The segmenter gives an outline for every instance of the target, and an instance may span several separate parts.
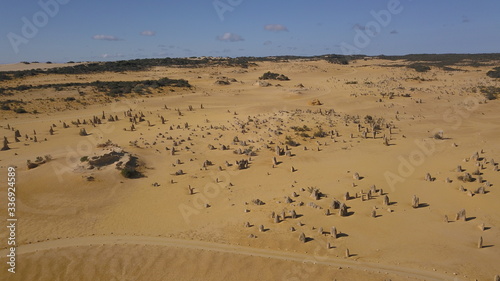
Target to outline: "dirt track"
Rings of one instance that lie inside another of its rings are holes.
[[[457,281],[462,280],[455,277],[436,272],[432,272],[411,268],[407,268],[391,265],[386,265],[321,256],[308,255],[281,251],[254,248],[198,241],[193,241],[160,237],[134,236],[94,236],[92,237],[82,237],[54,240],[19,246],[17,249],[17,255],[39,251],[70,247],[112,244],[150,245],[204,250],[217,252],[260,257],[296,262],[318,264],[348,268],[359,270],[399,275],[405,277],[411,277],[420,280],[450,280]],[[5,257],[7,250],[1,250],[0,255]]]

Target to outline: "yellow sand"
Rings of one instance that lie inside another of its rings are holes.
[[[418,73],[411,69],[379,66],[398,62],[367,60],[344,66],[319,61],[311,62],[261,63],[242,72],[237,68],[216,67],[191,69],[159,67],[147,72],[35,76],[3,83],[7,85],[157,79],[164,77],[186,79],[194,86],[191,90],[165,89],[150,95],[113,99],[89,89],[36,90],[0,99],[24,99],[28,111],[38,110],[39,114],[19,114],[1,110],[0,130],[10,141],[10,150],[0,152],[0,183],[6,187],[6,166],[17,165],[18,266],[15,276],[7,272],[5,242],[1,243],[0,276],[6,280],[395,280],[490,280],[499,273],[500,245],[499,172],[494,171],[492,163],[485,163],[482,178],[493,185],[486,188],[487,193],[469,196],[458,187],[474,191],[482,184],[477,182],[465,183],[458,180],[457,164],[471,174],[477,167],[474,160],[463,161],[477,151],[482,159],[500,161],[498,101],[487,101],[472,89],[480,85],[500,85],[485,75],[490,67],[458,67],[466,71],[446,72],[436,68],[427,73]],[[96,145],[109,140],[140,159],[145,178],[125,180],[113,166],[97,170],[80,170],[80,158],[101,150]],[[365,202],[359,198],[348,200],[350,216],[340,217],[335,209],[329,217],[324,214],[334,197],[344,203],[343,195],[369,191],[371,185],[382,188],[393,204],[383,207],[381,195]],[[366,114],[394,125],[388,147],[383,144],[382,135],[390,136],[385,126],[376,139],[363,139],[355,123],[343,121],[345,115],[358,116],[364,128]],[[327,132],[337,130],[340,137],[301,138],[289,127],[307,125],[312,136],[318,124]],[[239,170],[224,163],[250,158],[232,151],[251,147],[258,151],[247,170]],[[254,85],[260,75],[268,71],[286,74],[291,81],[270,81],[274,86],[262,87]],[[103,115],[119,116],[120,121],[76,127],[70,122]],[[283,149],[286,135],[302,144],[291,149],[294,156],[277,156],[273,151],[277,143]],[[132,132],[123,112],[129,109],[135,114],[142,112],[151,125],[141,121]],[[270,213],[293,210],[302,216],[275,224]],[[26,161],[49,154],[54,159],[30,171],[26,166]],[[238,80],[227,86],[214,85],[217,76],[226,76]],[[317,187],[326,196],[317,201],[309,196],[308,187]],[[178,141],[184,139],[175,155],[169,155],[174,142],[161,137],[159,133]],[[410,172],[398,172],[399,165],[413,156]],[[22,133],[21,143],[14,143],[14,132],[6,129],[7,123]],[[466,208],[468,221],[455,221],[455,213]],[[411,207],[412,195],[418,195],[423,206],[415,210]],[[251,121],[246,126],[246,133],[237,125],[251,120],[268,120],[257,126]],[[333,225],[342,235],[334,240],[329,233]],[[385,177],[399,175],[401,181],[391,185]],[[445,140],[435,140],[430,137],[442,129]],[[232,143],[235,136],[247,142],[247,147]],[[6,206],[6,188],[2,188],[0,204]],[[298,238],[302,232],[312,240],[302,244]],[[38,143],[25,139],[25,133],[32,137],[35,129]],[[333,108],[338,116],[319,115],[320,108],[323,114]],[[427,172],[437,179],[432,182],[423,181]],[[83,103],[61,101],[67,97],[75,97]],[[201,166],[206,159],[214,163],[205,170]],[[479,236],[484,238],[484,248],[477,249]],[[261,207],[251,203],[257,198],[265,202]],[[272,168],[273,156],[282,163]],[[323,105],[309,105],[313,99],[318,99]],[[56,124],[54,136],[49,134],[51,124]],[[359,181],[352,179],[355,171],[363,178]],[[273,133],[279,126],[284,133],[278,136]],[[179,176],[172,175],[181,168],[186,174]],[[1,231],[0,241],[6,241],[6,231]],[[397,94],[392,100],[381,92]],[[82,127],[91,135],[79,136]],[[194,188],[195,194],[189,196],[188,185]],[[267,231],[259,233],[258,226],[263,224]],[[369,215],[375,206],[378,218]],[[286,195],[295,201],[290,204],[285,203]],[[309,201],[323,209],[308,207]],[[482,232],[478,226],[483,223],[488,228]],[[417,76],[431,81],[411,80]],[[162,126],[159,115],[168,120]],[[347,247],[352,256],[344,258]],[[421,150],[422,142],[430,151]],[[219,150],[223,143],[229,150]],[[63,130],[62,122],[71,127]],[[411,97],[398,96],[410,92]],[[451,222],[443,222],[446,214]],[[322,226],[324,234],[317,233]]]

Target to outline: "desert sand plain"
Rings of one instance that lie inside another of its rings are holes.
[[[17,265],[15,274],[7,273],[7,233],[1,231],[1,280],[492,280],[500,271],[500,173],[497,168],[500,157],[500,115],[498,100],[488,100],[476,89],[480,86],[499,86],[497,81],[484,75],[492,66],[460,66],[461,71],[446,71],[436,67],[424,73],[398,66],[408,62],[368,59],[341,65],[321,61],[291,60],[287,62],[262,62],[248,68],[213,66],[197,68],[156,67],[147,71],[77,75],[39,75],[2,82],[2,87],[31,84],[107,81],[128,81],[167,78],[188,80],[192,88],[158,88],[147,94],[111,98],[91,88],[36,89],[0,98],[22,100],[28,113],[18,114],[12,111],[0,111],[0,131],[9,141],[9,150],[0,151],[1,206],[6,206],[6,170],[8,166],[17,166]],[[271,85],[263,87],[258,78],[267,71],[286,75],[290,81],[267,80]],[[134,164],[139,178],[125,178],[116,167]],[[26,161],[51,155],[29,170]],[[18,65],[4,66],[0,70],[20,69]],[[20,131],[19,143],[14,141],[15,129]],[[461,181],[467,172],[472,176],[471,181]],[[455,217],[463,208],[466,217]],[[83,127],[88,135],[79,135]],[[229,83],[214,83],[219,79]]]

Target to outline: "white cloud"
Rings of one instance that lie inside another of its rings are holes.
[[[110,54],[104,53],[106,54],[102,54],[100,57],[105,59],[108,58],[121,58],[125,56],[121,54]]]
[[[140,34],[144,36],[154,36],[156,33],[154,31],[148,30],[144,30],[146,31],[142,31]]]
[[[220,36],[217,36],[216,39],[220,41],[232,42],[243,41],[245,40],[240,36],[236,34],[227,32]]]
[[[264,29],[270,31],[277,31],[275,32],[284,31],[288,31],[288,28],[286,26],[279,24],[269,24],[264,26]]]
[[[92,39],[97,40],[115,41],[118,41],[123,40],[114,36],[108,35],[94,35],[92,38]]]

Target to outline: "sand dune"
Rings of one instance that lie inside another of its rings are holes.
[[[318,266],[323,267],[321,271],[328,270],[332,276],[342,276],[340,270],[354,271],[357,278],[367,278],[371,273],[380,278],[411,278],[417,280],[460,280],[446,275],[435,272],[372,263],[352,261],[347,259],[335,259],[317,254],[309,255],[230,245],[157,237],[123,236],[105,236],[99,237],[93,236],[49,241],[26,245],[19,248],[17,253],[29,256],[28,260],[36,265],[36,258],[28,255],[42,251],[64,251],[68,248],[83,247],[82,255],[94,254],[97,250],[97,255],[91,258],[102,259],[102,255],[113,255],[119,263],[127,259],[122,260],[122,255],[116,255],[112,252],[131,250],[126,247],[141,251],[152,251],[155,255],[163,255],[167,254],[172,258],[177,260],[182,258],[171,252],[185,254],[181,249],[186,249],[188,254],[193,252],[213,258],[214,255],[225,255],[241,260],[241,256],[247,256],[255,260],[267,259],[277,264],[270,267],[272,273],[277,274],[282,270],[287,279],[294,276],[290,270],[277,268],[287,264],[291,268]],[[190,262],[169,261],[163,260],[160,256],[150,257],[167,264],[173,272],[189,271],[189,266],[200,266],[203,264],[198,260],[185,257]],[[128,273],[123,274],[123,265],[113,270],[121,269],[124,278],[137,280],[150,277],[147,273],[143,272],[134,276],[128,276]],[[63,271],[54,268],[54,277],[74,274],[67,269]],[[136,256],[137,265],[129,260],[127,266],[140,268],[141,258]],[[246,279],[269,278],[264,275],[258,277],[248,271]],[[250,266],[257,270],[254,260],[238,266],[244,267]],[[209,258],[202,263],[207,267],[216,267]],[[93,276],[86,276],[85,279],[104,278],[97,274]],[[109,279],[118,278],[108,271]],[[227,271],[222,274],[234,274],[233,269]],[[66,260],[73,259],[65,255]],[[302,274],[299,269],[295,274]],[[2,254],[8,254],[4,250]],[[196,278],[202,278],[201,274]]]
[[[498,86],[498,82],[484,75],[491,67],[460,66],[463,71],[450,72],[437,68],[423,74],[384,60],[360,60],[350,65],[331,64],[323,61],[292,61],[286,62],[262,62],[243,71],[237,67],[176,68],[157,67],[149,71],[79,75],[40,75],[3,82],[5,87],[27,84],[38,85],[101,81],[131,81],[167,78],[187,79],[193,87],[189,89],[170,87],[153,89],[150,94],[110,97],[90,87],[68,87],[61,89],[33,89],[0,97],[1,101],[22,99],[27,113],[23,114],[2,110],[0,125],[10,150],[0,151],[0,170],[5,171],[7,166],[17,166],[18,270],[14,280],[91,280],[416,280],[491,280],[499,271],[500,250],[499,174],[500,148],[498,142],[500,123],[497,100],[488,101],[477,89],[481,86]],[[255,85],[261,75],[268,71],[285,74],[290,81],[269,80],[270,87]],[[125,178],[122,171],[129,159],[137,178]],[[1,277],[7,276],[5,252],[6,245],[2,244]],[[465,222],[454,217],[462,209],[466,210]],[[335,200],[347,206],[341,215]],[[413,195],[419,198],[419,206],[412,207]],[[27,159],[39,166],[28,170]],[[229,83],[215,83],[223,75]],[[474,180],[461,181],[467,172]],[[301,233],[307,238],[305,243],[298,241]],[[314,262],[314,255],[328,258]],[[15,141],[15,130],[20,132],[19,142]],[[113,146],[120,156],[109,154]],[[1,198],[6,198],[6,190],[1,190]],[[482,236],[483,247],[476,246]],[[332,227],[336,228],[338,235],[332,235]],[[7,241],[3,231],[0,240]],[[427,172],[433,180],[426,181]]]

